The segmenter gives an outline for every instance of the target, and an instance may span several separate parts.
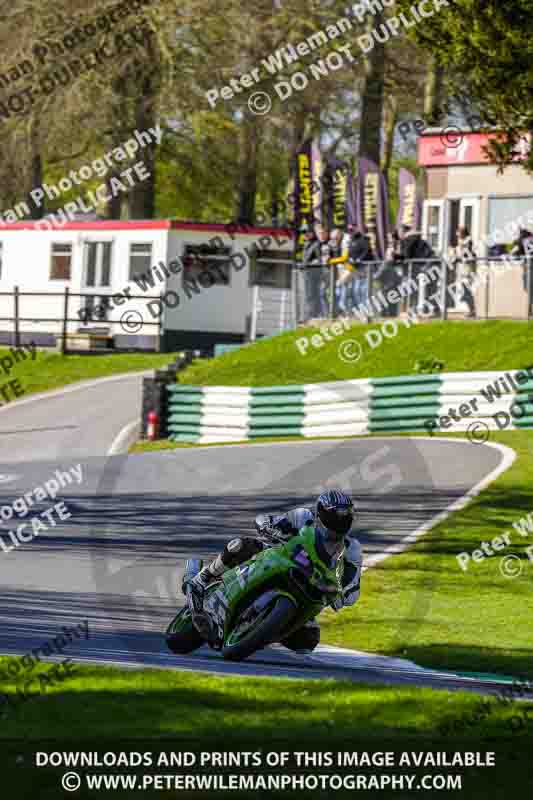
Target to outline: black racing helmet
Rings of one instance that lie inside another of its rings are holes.
[[[353,523],[354,510],[353,503],[350,497],[342,491],[336,490],[328,490],[320,495],[317,501],[316,512],[318,518],[327,529],[335,533],[340,537],[348,533]]]

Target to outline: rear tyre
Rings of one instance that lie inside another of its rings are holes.
[[[193,624],[189,608],[183,607],[168,627],[166,633],[166,643],[169,650],[174,653],[181,655],[185,655],[190,653],[201,647],[205,642]]]
[[[250,633],[245,633],[234,642],[235,633],[229,635],[230,643],[223,646],[222,651],[223,659],[237,661],[243,660],[270,642],[279,641],[279,634],[287,627],[297,610],[295,603],[285,596],[280,596],[275,600],[273,605],[266,612],[263,619],[251,628]]]

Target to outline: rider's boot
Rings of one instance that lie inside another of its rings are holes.
[[[193,591],[202,594],[208,586],[213,578],[208,566],[206,566],[190,579],[186,581],[184,579],[184,587],[190,588]]]
[[[215,560],[191,577],[186,574],[184,576],[182,590],[185,595],[189,590],[194,594],[202,597],[210,583],[225,572],[227,568],[222,562],[220,554]]]
[[[204,594],[211,582],[221,575],[227,568],[222,562],[219,555],[212,563],[202,569],[195,575],[191,578],[185,572],[182,588],[183,594],[187,597],[193,620],[196,626],[202,633],[207,634],[210,627],[209,620],[203,609]]]

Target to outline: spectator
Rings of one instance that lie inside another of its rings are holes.
[[[412,230],[409,226],[403,225],[399,246],[398,261],[404,262],[403,275],[404,280],[410,278],[415,280],[419,286],[422,279],[419,277],[431,269],[434,264],[438,264],[441,262],[436,261],[432,264],[430,260],[435,258],[434,252],[431,246],[422,236],[421,232]],[[426,276],[425,287],[425,295],[434,295],[438,288],[438,282],[435,278],[428,280]],[[438,304],[432,303],[434,315],[438,313]],[[411,262],[411,267],[409,270],[409,262]],[[411,304],[409,299],[408,308]]]
[[[520,228],[518,237],[516,241],[512,245],[511,251],[511,255],[515,257],[524,257],[527,253],[529,246],[528,241],[531,237],[531,233],[526,229]]]
[[[302,267],[304,271],[304,277],[305,295],[307,307],[307,313],[302,316],[312,319],[318,318],[321,313],[320,298],[321,276],[321,243],[312,227],[304,233],[305,241],[303,253]]]
[[[327,318],[329,314],[328,305],[329,274],[330,270],[328,266],[331,256],[331,249],[328,230],[324,227],[318,228],[318,235],[320,246],[320,257],[323,268],[321,271],[320,290],[320,317]]]
[[[385,296],[389,292],[396,289],[401,284],[402,278],[402,271],[397,262],[400,254],[400,236],[395,229],[390,237],[384,264],[376,273],[376,277],[381,283]],[[383,316],[392,317],[397,316],[399,312],[399,303],[392,303],[388,302],[386,307],[383,312]]]
[[[348,248],[354,234],[356,230],[356,226],[350,222],[346,228],[345,233],[343,237],[343,246]]]
[[[476,260],[476,254],[475,252],[472,238],[467,228],[463,226],[457,229],[457,247],[456,254],[461,258],[465,260]]]
[[[342,240],[342,243],[343,253],[350,255],[349,254],[351,244],[356,228],[354,224],[348,224]]]
[[[352,245],[352,240],[357,227],[351,223],[346,226],[346,231],[342,239],[342,254],[346,260],[344,262],[345,266],[342,275],[344,281],[343,285],[344,293],[344,300],[345,312],[348,313],[349,308],[353,307],[352,293],[353,265],[350,259],[350,249]]]
[[[475,318],[476,316],[474,296],[471,289],[474,279],[476,268],[476,254],[474,248],[473,242],[468,229],[462,225],[457,231],[457,246],[455,250],[454,267],[455,265],[457,275],[456,280],[462,287],[461,301],[467,304],[469,310],[468,315],[469,318]]]
[[[399,252],[400,244],[400,238],[398,232],[394,229],[391,235],[389,233],[388,244],[385,257],[387,261],[394,261],[396,257]]]
[[[372,260],[372,253],[370,243],[368,239],[360,229],[356,229],[352,237],[349,254],[349,259],[353,269],[352,288],[352,313],[360,308],[364,308],[368,302],[368,282],[365,263],[363,262]]]
[[[335,286],[337,305],[338,310],[343,314],[347,314],[347,295],[352,273],[352,269],[349,260],[349,236],[344,235],[340,229],[333,229],[330,240],[331,248],[330,266],[334,267],[339,264]]]
[[[341,229],[336,228],[331,231],[329,242],[330,246],[330,262],[331,259],[340,257],[342,253],[343,233]]]
[[[529,280],[533,280],[533,234],[526,229],[520,229],[518,239],[513,245],[511,252],[511,256],[521,257],[525,258],[523,269],[523,286],[525,291],[529,292],[528,280],[528,273],[531,273],[531,277]]]
[[[506,254],[506,248],[504,244],[500,243],[495,244],[488,247],[487,256],[490,259],[499,259]]]
[[[431,247],[427,241],[423,239],[420,231],[413,231],[407,226],[402,226],[402,234],[400,242],[400,250],[399,255],[400,259],[408,261],[419,260],[428,260],[434,257],[434,253]],[[423,267],[421,265],[418,271],[421,271]]]

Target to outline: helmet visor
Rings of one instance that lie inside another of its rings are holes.
[[[342,505],[332,504],[328,505],[324,504],[323,507],[325,511],[329,512],[333,512],[339,516],[348,516],[353,513],[353,509],[352,505]]]

